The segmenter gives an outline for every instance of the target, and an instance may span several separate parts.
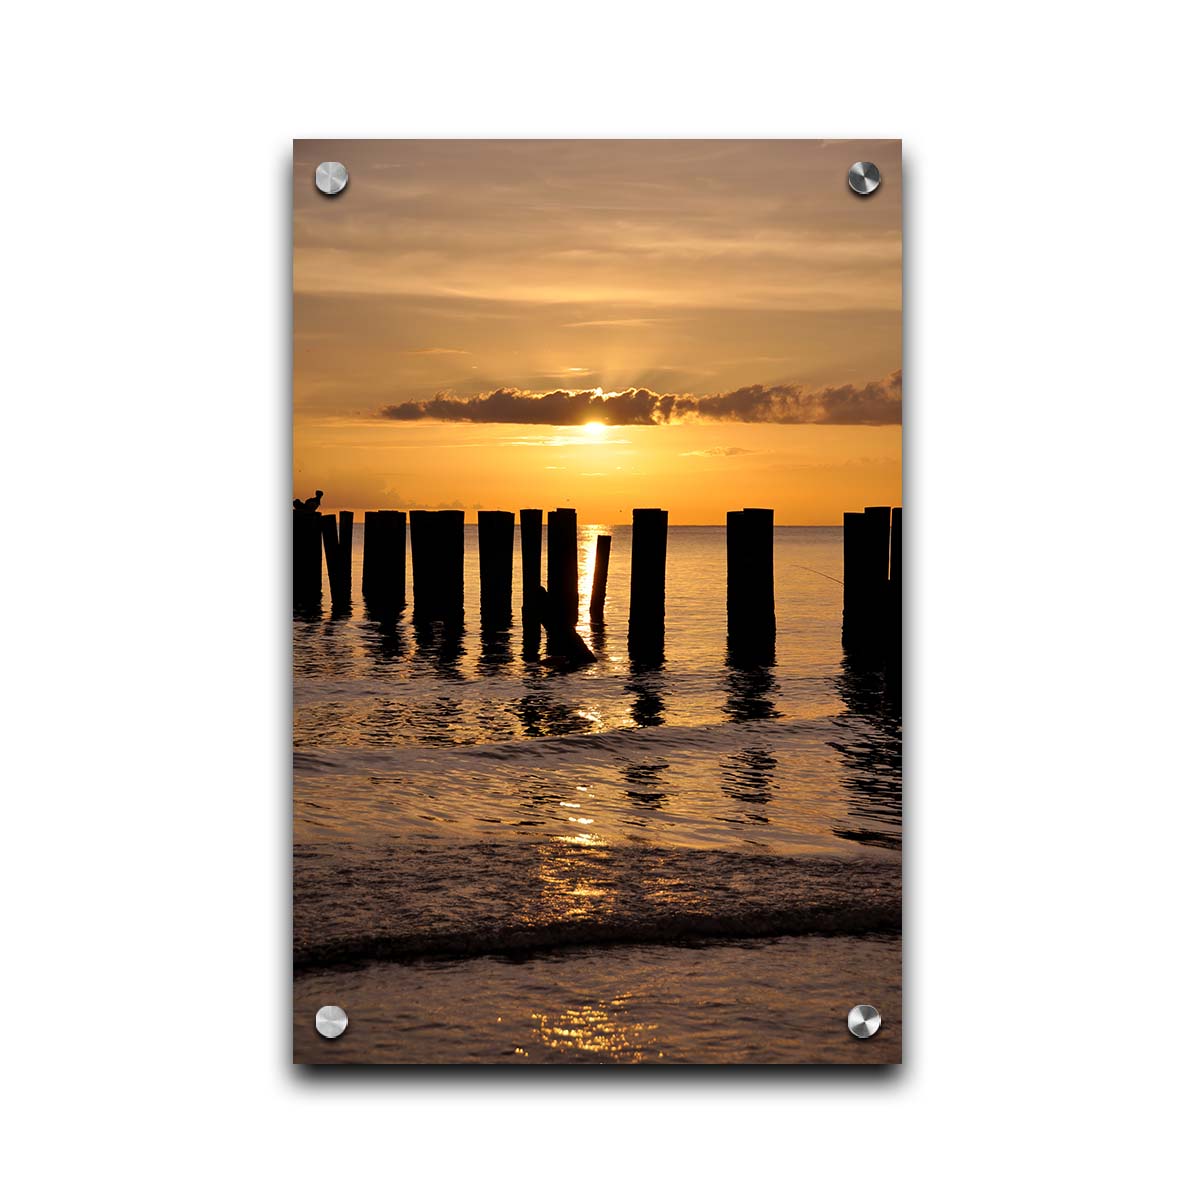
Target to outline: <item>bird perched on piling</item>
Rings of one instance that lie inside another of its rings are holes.
[[[323,491],[318,489],[313,496],[303,502],[303,511],[313,512],[317,511],[320,507]]]

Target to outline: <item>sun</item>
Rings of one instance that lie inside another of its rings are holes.
[[[584,424],[582,428],[585,435],[594,440],[599,440],[603,438],[607,427],[603,422],[596,421],[592,421]]]

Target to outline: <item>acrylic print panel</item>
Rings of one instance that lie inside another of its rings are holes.
[[[900,1061],[901,156],[899,142],[731,141],[297,141],[294,159],[294,1053],[297,1063],[575,1064],[579,1063],[856,1064]],[[883,1020],[873,1037],[854,1037],[847,1014],[871,1004]],[[847,182],[856,161],[876,164],[882,184],[861,196]],[[315,181],[319,164],[343,163],[347,184],[329,195]],[[315,1014],[330,1005],[349,1019],[323,1028]]]

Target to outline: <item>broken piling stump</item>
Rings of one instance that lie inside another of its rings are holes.
[[[560,606],[555,604],[546,589],[539,587],[536,597],[535,606],[547,636],[547,659],[550,665],[573,667],[597,661],[596,656],[588,647],[571,622],[563,616]]]

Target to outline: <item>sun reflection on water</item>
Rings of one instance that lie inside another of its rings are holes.
[[[533,1037],[546,1048],[562,1053],[592,1056],[637,1063],[651,1057],[663,1057],[662,1052],[655,1050],[653,1033],[659,1027],[655,1023],[628,1021],[622,1011],[631,999],[631,992],[615,996],[612,1000],[576,1007],[569,1007],[556,1015],[532,1011]]]
[[[536,924],[554,921],[604,918],[612,909],[615,901],[612,867],[604,840],[596,834],[582,830],[570,835],[562,835],[539,847],[537,877],[541,889],[526,901],[524,920]],[[572,818],[584,822],[589,818]]]

